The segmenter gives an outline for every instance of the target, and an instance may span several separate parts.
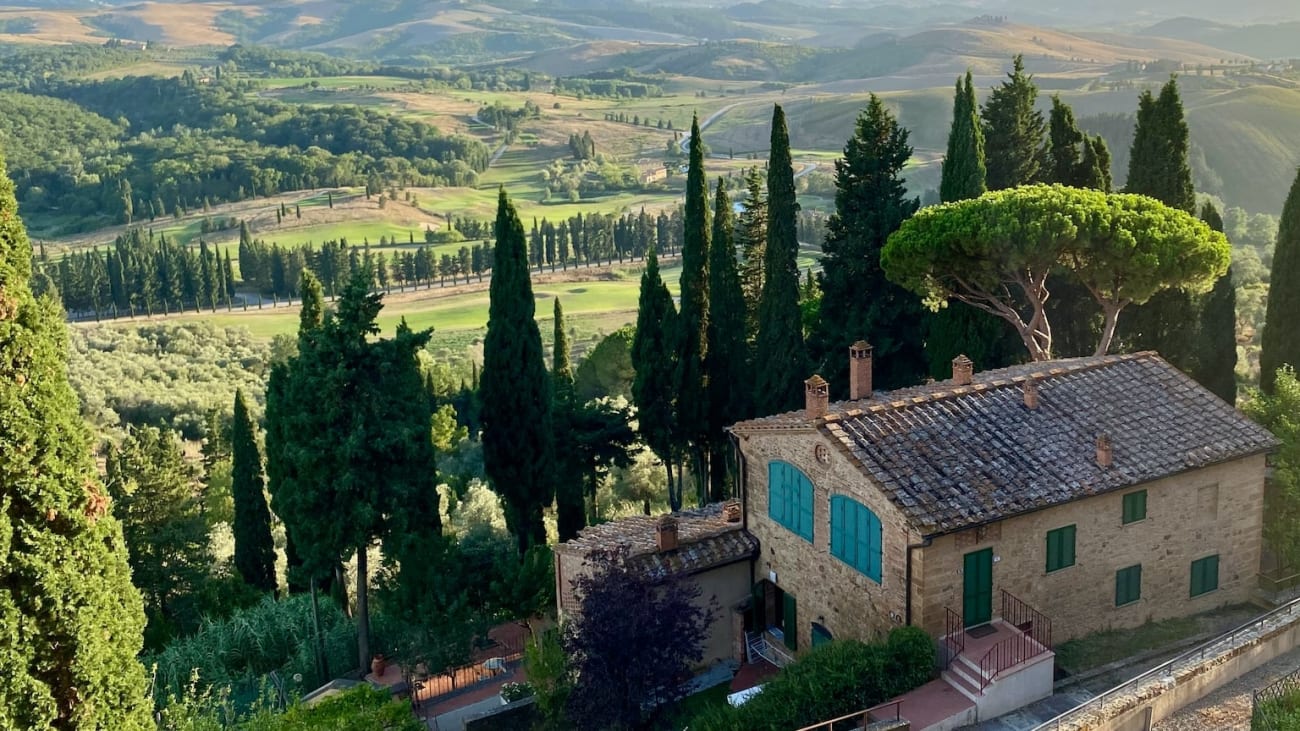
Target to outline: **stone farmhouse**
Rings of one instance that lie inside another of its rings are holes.
[[[850,400],[831,404],[826,382],[814,375],[806,384],[806,409],[742,422],[731,429],[740,465],[741,532],[755,539],[747,597],[737,600],[731,586],[717,632],[731,635],[737,663],[762,659],[780,666],[802,651],[833,638],[879,639],[897,625],[918,625],[937,639],[944,681],[959,702],[919,728],[946,728],[998,715],[1052,693],[1052,644],[1103,629],[1127,627],[1247,601],[1257,587],[1267,455],[1278,446],[1273,436],[1153,353],[1059,360],[976,373],[969,358],[955,359],[952,379],[884,393],[872,391],[873,348],[861,342],[850,348]],[[640,539],[644,551],[686,551],[686,540],[672,548]],[[606,540],[616,539],[619,523],[599,527]]]

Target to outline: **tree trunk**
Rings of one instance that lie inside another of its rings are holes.
[[[368,594],[368,566],[366,545],[362,544],[357,551],[357,586],[356,590],[358,645],[359,660],[363,677],[366,673],[371,659],[369,635]]]
[[[1112,342],[1117,326],[1117,322],[1120,309],[1103,305],[1103,313],[1104,319],[1103,329],[1094,355],[1099,356],[1107,354]]]
[[[675,512],[681,508],[681,499],[680,492],[676,491],[673,475],[672,463],[671,459],[665,459],[664,461],[667,477],[667,486],[669,502],[671,511]]]

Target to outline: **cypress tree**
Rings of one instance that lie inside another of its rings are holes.
[[[1108,193],[1112,191],[1112,159],[1107,143],[1102,136],[1099,135],[1086,139],[1079,177],[1076,182],[1078,186],[1100,190]]]
[[[542,350],[540,332],[534,318],[535,303],[530,279],[526,235],[518,214],[502,188],[499,195],[493,277],[491,281],[488,329],[484,346],[484,362],[481,387],[484,463],[491,487],[502,497],[508,527],[516,537],[521,556],[532,546],[546,544],[543,509],[552,502],[552,398]]]
[[[555,487],[555,500],[559,541],[571,541],[586,524],[581,469],[574,458],[577,454],[572,444],[574,411],[578,406],[574,389],[574,376],[570,359],[570,351],[561,302],[558,297],[554,301],[553,322],[552,392],[554,397],[555,458],[558,469]],[[559,449],[561,442],[568,442],[567,449]]]
[[[1230,404],[1236,404],[1236,371],[1237,355],[1236,330],[1236,300],[1231,267],[1217,280],[1213,288],[1200,302],[1200,318],[1195,368],[1191,374],[1197,381]],[[1214,230],[1220,232],[1224,230],[1223,220],[1213,204],[1206,202],[1201,211],[1201,218]]]
[[[686,192],[680,285],[680,307],[675,336],[677,353],[675,383],[676,423],[678,447],[690,454],[690,468],[699,504],[707,502],[708,477],[707,455],[711,453],[709,423],[710,405],[707,400],[704,360],[708,348],[707,333],[709,314],[708,267],[710,233],[708,188],[703,167],[703,146],[697,119],[693,117]]]
[[[797,408],[803,399],[803,383],[809,375],[809,361],[803,335],[799,296],[798,247],[796,221],[798,211],[786,119],[781,105],[774,105],[768,172],[768,220],[764,267],[764,287],[759,309],[759,322],[755,356],[756,362],[763,364],[755,380],[755,407],[758,414],[767,415]]]
[[[1300,174],[1298,174],[1283,208],[1270,276],[1269,294],[1264,328],[1261,335],[1261,386],[1266,393],[1273,394],[1277,370],[1286,364],[1300,370],[1300,312]]]
[[[1171,78],[1162,88],[1158,97],[1153,97],[1149,90],[1143,92],[1140,98],[1126,188],[1127,192],[1147,195],[1175,208],[1195,215],[1196,205],[1190,167],[1188,163],[1189,135],[1176,78]]]
[[[1021,343],[1003,320],[959,301],[950,300],[945,307],[927,317],[925,354],[930,375],[938,380],[951,376],[951,362],[958,355],[965,354],[982,368],[993,368],[1008,364],[1021,352]],[[940,190],[941,201],[946,203],[978,197],[987,191],[984,138],[971,74],[968,70],[964,80],[958,80],[954,104],[954,115],[948,142],[948,153],[943,163]]]
[[[57,302],[49,295],[36,299],[29,288],[32,249],[19,216],[13,186],[0,159],[0,424],[4,424],[0,447],[0,628],[0,722],[11,728],[75,731],[98,729],[152,730],[151,704],[147,698],[145,672],[138,660],[145,620],[141,596],[132,584],[121,526],[110,512],[110,502],[96,474],[76,396],[68,382],[66,326]]]
[[[734,225],[732,207],[723,179],[717,180],[709,258],[709,317],[707,340],[709,347],[705,360],[705,369],[708,374],[707,401],[709,405],[710,483],[710,500],[724,500],[729,494],[728,482],[726,428],[749,415],[750,396],[747,384],[746,308],[737,270],[733,235]]]
[[[1080,176],[1081,156],[1081,146],[1085,141],[1085,135],[1078,129],[1071,107],[1061,101],[1058,93],[1051,96],[1052,106],[1049,117],[1049,128],[1046,164],[1042,172],[1041,179],[1043,183],[1058,183],[1063,185],[1079,187],[1077,180]]]
[[[927,371],[924,344],[924,311],[919,297],[888,280],[880,266],[880,253],[889,236],[919,209],[919,199],[909,198],[901,174],[912,152],[908,131],[900,126],[878,97],[872,95],[867,107],[858,116],[854,136],[847,141],[842,158],[836,161],[836,211],[828,222],[823,258],[821,316],[813,343],[822,374],[830,383],[833,398],[848,397],[848,349],[854,342],[865,339],[874,346],[876,354],[875,381],[879,388],[890,389],[918,383]]]
[[[964,80],[957,79],[953,117],[948,140],[947,153],[943,162],[940,189],[940,198],[944,203],[978,197],[987,190],[986,183],[985,145],[971,73],[968,69]]]
[[[740,280],[746,307],[746,340],[752,343],[756,340],[758,328],[758,312],[763,290],[767,223],[767,201],[762,171],[756,165],[747,171],[744,179],[746,194],[735,230],[741,252]]]
[[[1042,114],[1035,108],[1038,90],[1031,77],[1024,73],[1023,55],[1016,55],[1013,61],[1013,70],[999,87],[995,88],[982,109],[982,114],[987,171],[986,183],[989,190],[999,190],[1031,183],[1038,179],[1043,162],[1043,139],[1045,126]]]
[[[1189,135],[1176,80],[1171,78],[1162,88],[1158,98],[1145,91],[1140,98],[1126,192],[1147,195],[1171,207],[1195,214],[1196,206],[1188,157]],[[1120,326],[1119,338],[1132,350],[1155,350],[1173,365],[1188,373],[1196,372],[1199,313],[1199,299],[1181,289],[1167,289],[1156,294],[1145,304],[1133,307]]]
[[[656,252],[653,248],[649,253],[646,269],[641,277],[636,329],[632,345],[631,358],[635,373],[632,389],[633,401],[637,408],[638,429],[646,445],[658,456],[665,466],[670,507],[674,512],[682,507],[680,476],[674,481],[674,470],[679,453],[675,440],[675,412],[672,398],[675,372],[675,352],[672,346],[676,315],[673,299],[661,278]]]
[[[248,410],[242,390],[236,390],[231,436],[232,454],[232,482],[231,489],[234,506],[234,566],[246,583],[264,592],[273,593],[277,590],[274,545],[271,530],[271,518],[265,497],[262,460],[256,437],[256,427]]]

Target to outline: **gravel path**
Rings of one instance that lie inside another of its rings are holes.
[[[1154,731],[1199,731],[1210,729],[1217,731],[1250,731],[1250,722],[1252,693],[1300,667],[1300,648],[1297,648],[1221,687],[1209,695],[1181,709],[1175,714],[1155,725]]]

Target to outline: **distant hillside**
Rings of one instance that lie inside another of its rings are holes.
[[[1143,35],[1192,41],[1234,52],[1241,55],[1264,59],[1285,59],[1300,58],[1300,21],[1242,26],[1227,25],[1194,18],[1182,17],[1156,24],[1142,31]]]

